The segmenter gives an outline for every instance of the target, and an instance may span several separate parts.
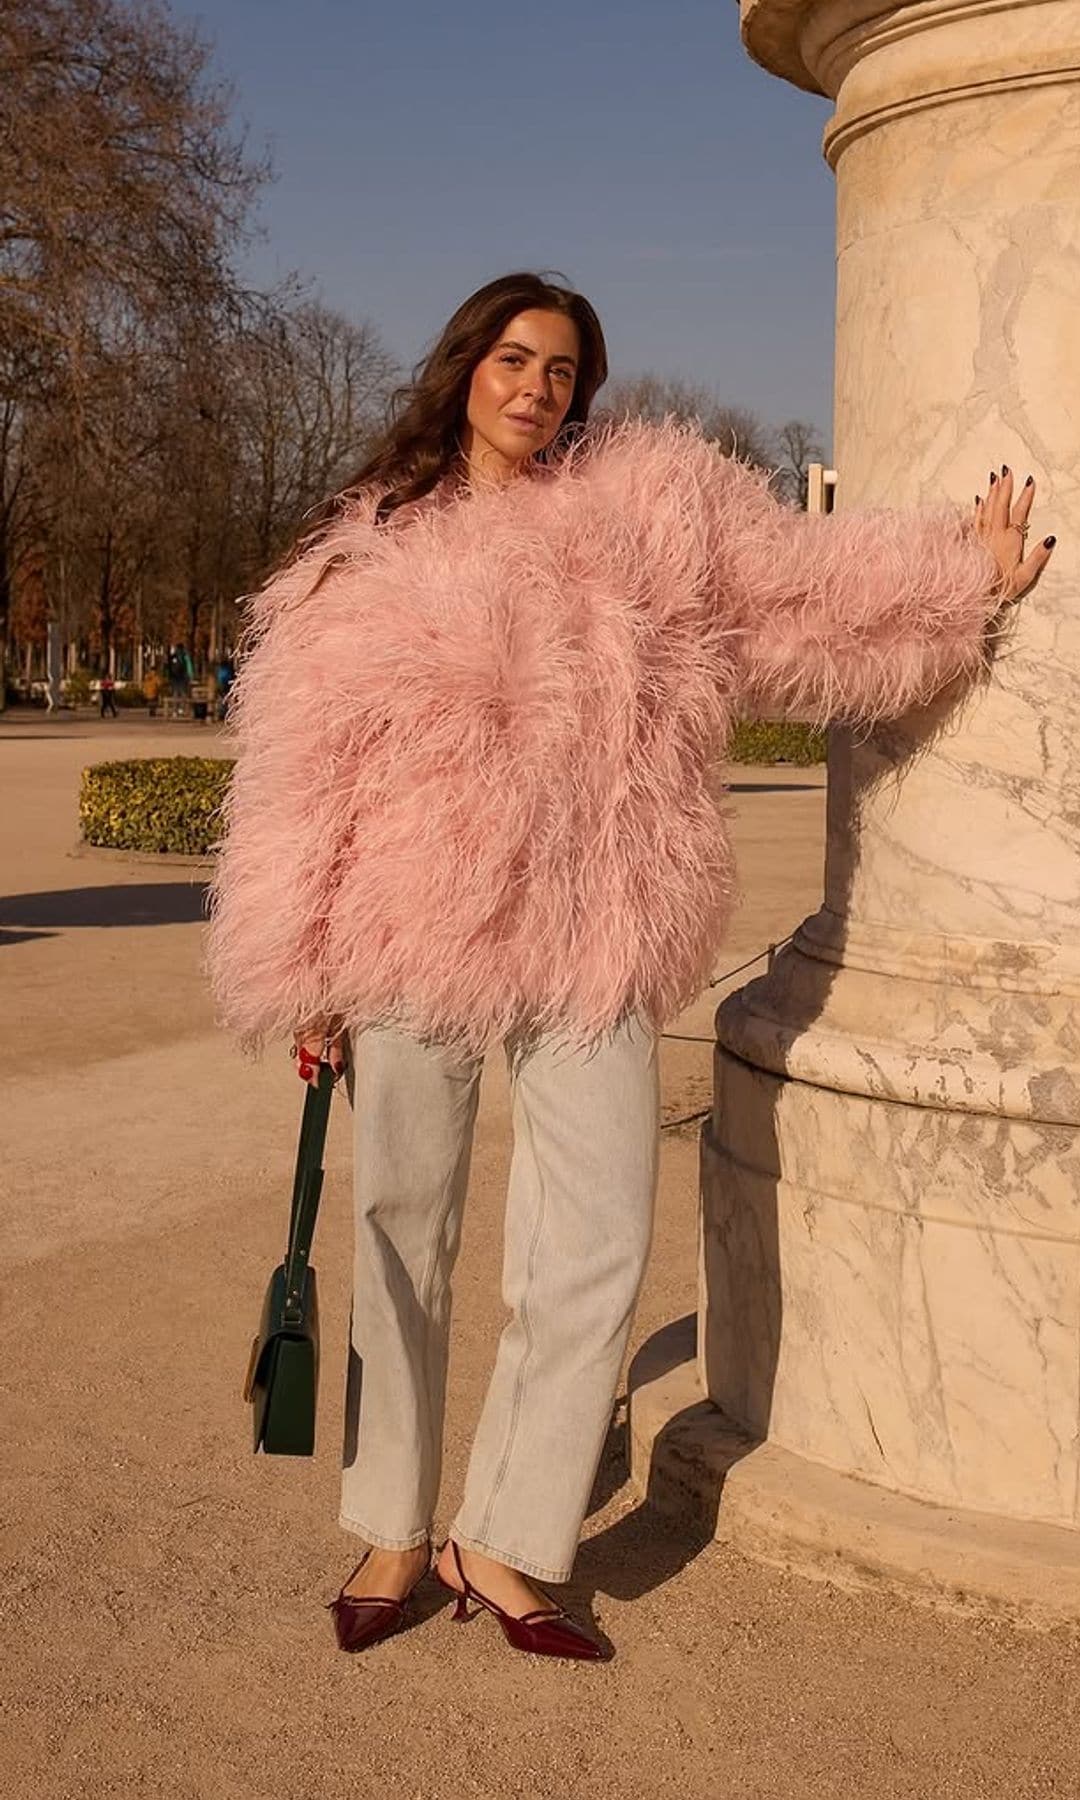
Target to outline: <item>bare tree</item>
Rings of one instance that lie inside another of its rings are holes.
[[[0,439],[0,497],[33,493],[20,530],[6,516],[0,535],[0,657],[7,643],[12,570],[57,523],[56,496],[91,500],[83,485],[103,436],[117,444],[110,390],[131,338],[175,340],[177,320],[221,321],[228,317],[239,297],[230,259],[262,171],[228,132],[228,92],[208,79],[209,51],[193,30],[179,28],[154,0],[5,0],[0,12],[0,415],[8,421]],[[101,542],[102,607],[109,618],[117,541],[110,521]],[[65,446],[64,468],[35,467],[26,457],[34,445]],[[40,565],[59,573],[61,598],[74,569],[59,541]],[[96,473],[107,483],[121,480],[113,458]]]
[[[371,324],[351,321],[318,301],[304,298],[284,305],[266,305],[237,344],[233,399],[255,566],[265,568],[299,528],[306,511],[344,482],[382,423],[390,393],[401,373]]]
[[[697,421],[705,437],[718,444],[723,451],[759,467],[773,467],[769,429],[754,412],[727,404],[712,390],[705,386],[646,372],[637,376],[615,379],[606,384],[601,396],[601,412],[614,416],[631,416],[658,422],[668,415],[682,421]]]
[[[776,437],[778,471],[777,484],[792,502],[804,509],[807,503],[808,471],[810,463],[823,460],[824,452],[817,428],[808,422],[790,419],[777,430]]]
[[[226,302],[235,287],[228,258],[262,174],[228,132],[230,94],[208,79],[209,50],[193,30],[179,27],[153,0],[4,0],[0,25],[0,341],[22,344],[43,373],[58,361],[69,377],[96,348],[104,316],[154,316],[183,302],[197,311]]]
[[[8,618],[12,602],[14,569],[28,494],[26,449],[23,414],[9,378],[0,389],[0,626]],[[2,674],[2,640],[0,640],[0,674]]]

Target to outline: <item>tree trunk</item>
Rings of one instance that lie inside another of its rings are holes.
[[[113,532],[111,524],[106,530],[99,595],[99,611],[101,638],[102,667],[109,667],[112,648],[113,623],[111,586],[113,555]]]

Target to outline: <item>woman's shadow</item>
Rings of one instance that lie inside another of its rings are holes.
[[[621,1600],[634,1600],[666,1584],[706,1548],[714,1536],[708,1520],[710,1504],[714,1518],[722,1482],[718,1482],[712,1497],[704,1497],[701,1514],[676,1517],[661,1509],[649,1491],[627,1512],[581,1543],[570,1589],[574,1597],[571,1604],[590,1611],[598,1591]],[[621,1394],[617,1400],[586,1516],[596,1516],[621,1494],[633,1495],[629,1485],[630,1444],[629,1439],[628,1394]],[[693,1314],[664,1330],[682,1345],[694,1323]],[[669,1429],[679,1429],[678,1420],[671,1420]]]

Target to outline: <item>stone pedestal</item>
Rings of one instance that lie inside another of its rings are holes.
[[[1074,0],[931,0],[895,7],[878,0],[742,0],[743,35],[750,52],[778,74],[836,99],[824,146],[838,182],[837,422],[838,506],[916,504],[986,492],[991,459],[1039,481],[1036,525],[1060,537],[1052,570],[1028,600],[987,684],[862,737],[836,732],[831,746],[826,901],[770,972],[725,1002],[717,1016],[715,1107],[702,1139],[703,1247],[697,1366],[700,1389],[740,1431],[816,1466],[910,1499],[1074,1533],[1080,1528],[1080,783],[1080,334],[1080,13]]]

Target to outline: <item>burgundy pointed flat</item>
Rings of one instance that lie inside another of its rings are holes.
[[[454,1622],[466,1622],[476,1614],[468,1612],[470,1601],[492,1613],[498,1620],[509,1643],[515,1648],[535,1655],[583,1660],[610,1660],[611,1654],[598,1643],[552,1599],[551,1609],[536,1609],[516,1618],[473,1587],[463,1569],[457,1542],[449,1538],[456,1570],[463,1586],[460,1590],[445,1579],[435,1566],[432,1571],[440,1585],[455,1596],[457,1603],[453,1616]]]
[[[404,1596],[399,1599],[371,1595],[349,1596],[344,1591],[371,1554],[370,1547],[347,1579],[338,1595],[326,1608],[332,1612],[338,1645],[341,1650],[351,1654],[366,1648],[387,1637],[400,1628],[406,1616],[411,1597],[430,1569],[431,1543],[427,1545],[428,1556],[424,1569]]]

